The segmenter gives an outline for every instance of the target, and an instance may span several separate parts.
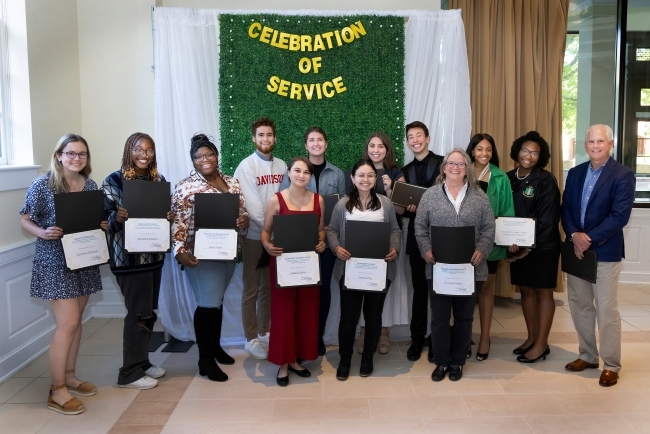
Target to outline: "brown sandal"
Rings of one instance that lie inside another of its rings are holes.
[[[97,389],[95,385],[91,383],[86,381],[81,383],[75,388],[66,385],[70,393],[75,394],[81,396],[92,396],[97,393]],[[71,370],[66,370],[64,374],[74,374],[75,370],[73,369]]]
[[[58,386],[51,385],[51,386],[47,402],[48,408],[59,413],[66,415],[74,415],[79,414],[85,411],[85,407],[81,401],[74,397],[66,402],[62,405],[57,404],[52,398],[52,392],[67,387],[63,384]]]

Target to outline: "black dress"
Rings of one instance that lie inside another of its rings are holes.
[[[558,264],[560,253],[560,235],[559,231],[560,211],[560,193],[555,177],[548,171],[535,167],[528,176],[518,180],[515,169],[507,173],[511,183],[516,217],[536,218],[536,247],[525,257],[510,264],[511,274],[511,284],[535,288],[555,288],[557,284]]]

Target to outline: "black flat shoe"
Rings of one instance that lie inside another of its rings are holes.
[[[320,356],[324,356],[326,353],[327,352],[325,344],[322,336],[320,336],[318,342],[318,355]]]
[[[420,359],[423,348],[424,339],[413,339],[407,351],[407,359],[410,361],[416,361]]]
[[[546,350],[541,354],[537,357],[533,359],[529,359],[524,355],[523,354],[517,357],[517,361],[518,361],[522,363],[534,363],[540,359],[541,357],[544,361],[549,353],[550,355],[550,346],[547,346]]]
[[[432,381],[437,382],[442,381],[445,377],[448,371],[448,367],[446,367],[441,365],[436,367],[431,376]]]
[[[531,345],[525,348],[520,347],[516,348],[513,350],[513,354],[518,355],[522,355],[529,351],[534,345],[535,343],[534,341]]]
[[[489,352],[491,345],[491,341],[489,341],[489,347],[487,352],[485,353],[479,353],[477,348],[476,359],[478,361],[483,361],[487,359],[488,359]]]
[[[302,370],[298,370],[294,368],[289,364],[288,367],[288,371],[294,373],[300,377],[305,378],[309,377],[311,376],[311,372],[307,369],[303,367],[303,369]]]
[[[453,366],[453,365],[448,369],[449,375],[449,380],[452,381],[457,381],[461,379],[462,377],[462,366]]]
[[[288,375],[284,377],[278,377],[276,374],[276,381],[279,386],[285,387],[289,385],[289,377]],[[280,370],[279,368],[278,373],[279,375]]]

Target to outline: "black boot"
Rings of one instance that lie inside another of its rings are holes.
[[[351,365],[351,355],[346,356],[340,356],[340,360],[338,368],[337,367],[336,377],[338,380],[343,381],[347,380],[349,376],[349,372]]]
[[[233,365],[235,362],[234,358],[233,358],[223,350],[220,343],[221,333],[222,328],[223,306],[214,310],[216,315],[215,322],[216,322],[215,343],[214,350],[215,348],[215,358],[219,364],[229,365]]]
[[[202,376],[207,376],[210,380],[222,382],[226,381],[228,377],[219,367],[215,361],[215,352],[214,348],[215,344],[215,321],[216,315],[212,312],[214,309],[199,306],[195,311],[194,316],[194,325],[197,345],[199,349],[199,374]]]
[[[373,366],[373,354],[366,354],[365,351],[362,355],[362,358],[360,368],[360,376],[363,377],[367,377],[371,375],[373,371],[374,367]]]

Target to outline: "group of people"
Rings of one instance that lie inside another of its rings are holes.
[[[413,288],[408,360],[418,361],[428,338],[428,360],[436,365],[431,380],[460,380],[466,359],[472,356],[471,338],[474,306],[479,305],[481,332],[475,356],[479,362],[489,358],[495,277],[501,259],[510,264],[511,283],[519,287],[528,335],[524,343],[513,350],[519,362],[532,364],[550,353],[548,338],[555,310],[553,291],[557,284],[560,252],[560,221],[578,259],[589,249],[598,255],[598,280],[594,284],[570,275],[568,279],[570,310],[580,338],[579,358],[565,366],[570,371],[598,368],[601,356],[605,366],[599,382],[604,386],[616,384],[620,367],[621,322],[617,307],[616,287],[624,250],[622,230],[629,219],[634,198],[634,174],[609,156],[614,143],[610,127],[595,124],[586,132],[585,147],[590,160],[569,171],[562,203],[556,178],[545,168],[550,160],[550,145],[534,130],[513,141],[510,153],[517,169],[503,173],[493,138],[487,134],[474,134],[466,150],[453,149],[443,157],[429,151],[430,133],[421,121],[406,125],[406,141],[415,159],[399,170],[391,141],[383,132],[372,133],[350,172],[351,185],[347,189],[345,173],[325,159],[328,137],[320,127],[310,127],[303,136],[308,157],[296,156],[287,164],[272,154],[276,143],[276,124],[269,118],[258,118],[250,128],[256,151],[241,162],[231,178],[219,169],[219,151],[208,135],[196,134],[191,140],[189,155],[195,169],[175,186],[171,201],[172,254],[185,271],[196,300],[194,326],[199,354],[199,373],[214,381],[227,381],[228,375],[219,367],[236,361],[221,347],[222,302],[235,268],[233,262],[203,261],[194,257],[194,197],[196,193],[239,194],[239,215],[236,222],[243,265],[242,320],[246,341],[244,350],[256,359],[266,359],[279,366],[276,381],[281,386],[289,385],[289,372],[305,378],[312,374],[301,363],[326,353],[323,337],[330,307],[332,279],[340,287],[339,362],[336,375],[340,381],[349,378],[355,337],[361,314],[365,323],[360,335],[361,362],[359,376],[372,375],[374,352],[385,353],[390,344],[387,329],[382,327],[382,311],[399,265],[396,260],[401,247],[402,217],[408,218],[406,242]],[[30,295],[49,301],[57,323],[49,353],[52,382],[47,407],[63,414],[79,414],[85,410],[82,402],[70,394],[89,396],[98,392],[93,384],[75,377],[75,364],[81,336],[81,316],[91,294],[102,289],[98,266],[72,272],[66,268],[61,241],[63,230],[55,225],[54,193],[98,190],[97,184],[89,178],[91,158],[87,142],[76,134],[62,136],[54,151],[49,172],[32,181],[20,219],[24,229],[37,237]],[[129,214],[123,205],[123,180],[165,181],[157,169],[155,142],[148,134],[135,133],[126,140],[120,169],[109,175],[103,184],[106,220],[100,224],[107,234],[111,267],[124,298],[127,314],[124,320],[123,361],[117,380],[118,387],[145,389],[155,387],[165,370],[148,362],[148,345],[155,321],[164,254],[127,253],[124,246],[124,223]],[[313,248],[319,255],[322,286],[278,288],[275,261],[284,252],[273,240],[273,216],[303,213],[318,215],[318,242]],[[388,222],[390,228],[386,291],[352,291],[343,285],[345,263],[352,257],[346,246],[346,221]],[[475,227],[475,249],[470,261],[475,268],[474,296],[449,296],[432,291],[432,264],[436,264],[429,227]],[[512,216],[536,219],[535,248],[495,246],[495,218]],[[389,199],[396,180],[427,188],[419,204],[401,208]],[[326,227],[324,195],[340,195]],[[600,355],[594,335],[597,318],[600,335]],[[429,307],[431,312],[430,335],[426,337]]]

